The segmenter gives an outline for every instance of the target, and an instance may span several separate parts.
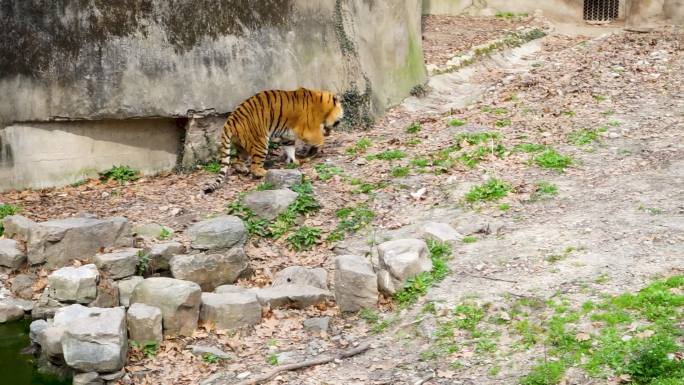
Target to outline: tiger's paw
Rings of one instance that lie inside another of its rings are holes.
[[[241,174],[245,175],[249,173],[249,169],[243,164],[234,164],[233,167],[235,170],[237,172]]]
[[[267,172],[263,167],[255,167],[251,169],[251,174],[256,178],[261,178],[265,176]]]

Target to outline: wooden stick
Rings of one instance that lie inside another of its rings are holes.
[[[488,280],[505,282],[512,283],[517,283],[517,281],[504,279],[500,278],[490,277],[486,276],[472,275],[474,274],[464,273],[467,275],[471,277],[476,278]]]
[[[364,352],[370,348],[370,344],[364,343],[357,347],[340,353],[336,356],[328,356],[316,358],[298,363],[278,366],[271,371],[251,379],[240,382],[236,385],[256,385],[271,379],[280,373],[287,371],[291,371],[313,366],[325,364],[332,362],[332,361],[351,357]]]

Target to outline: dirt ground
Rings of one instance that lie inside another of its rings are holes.
[[[508,313],[517,299],[562,300],[571,308],[606,295],[639,290],[655,278],[684,273],[684,39],[681,30],[665,29],[646,34],[620,33],[594,39],[553,34],[543,38],[540,50],[527,54],[515,72],[499,70],[493,63],[476,64],[469,80],[487,90],[479,101],[447,115],[396,106],[370,130],[334,133],[322,154],[302,166],[323,209],[303,222],[323,230],[324,236],[335,228],[337,209],[365,204],[376,214],[371,226],[342,242],[349,247],[363,248],[371,236],[376,241],[415,235],[421,223],[430,220],[447,222],[475,242],[455,244],[450,274],[415,305],[401,310],[389,298],[380,299],[386,328],[377,334],[356,315],[340,317],[333,304],[305,310],[273,310],[251,334],[232,336],[199,331],[194,338],[166,340],[155,359],[133,355],[124,384],[195,384],[214,373],[221,374],[213,383],[235,383],[244,376],[268,370],[271,355],[286,352],[296,361],[370,341],[370,351],[345,360],[277,376],[272,384],[516,384],[547,351],[542,342],[518,350],[519,337],[504,324],[488,325],[497,336],[494,348],[481,353],[460,334],[455,335],[460,348],[444,356],[425,358],[434,341],[430,331],[453,315],[449,310],[466,300],[486,305],[488,314]],[[204,197],[198,194],[200,185],[212,176],[203,170],[191,174],[150,177],[122,186],[92,181],[77,187],[0,194],[0,201],[21,205],[23,214],[39,221],[85,211],[104,216],[123,215],[137,222],[156,222],[172,227],[180,240],[187,224],[224,210],[240,193],[254,188],[258,182],[236,175],[217,193]],[[291,252],[282,241],[262,240],[250,243],[248,251],[257,274],[241,285],[266,285],[275,271],[294,264],[333,269],[334,245],[323,242],[308,252]],[[454,144],[457,133],[499,131],[505,156],[486,155],[473,168],[458,162],[443,170],[419,162]],[[443,19],[426,20],[426,57],[429,63],[442,63],[450,52],[466,49],[457,28],[443,28]],[[511,151],[523,142],[548,146],[573,159],[564,172],[542,168],[533,162],[534,153]],[[512,191],[500,201],[471,204],[463,201],[466,193],[492,176],[509,183]],[[237,355],[238,359],[209,365],[192,356],[183,346],[196,341],[212,343]],[[303,330],[302,319],[313,316],[333,316],[330,333],[311,333]],[[502,20],[490,20],[490,24],[478,22],[483,41],[468,38],[471,47],[497,36]],[[565,384],[616,383],[610,376],[593,379],[570,370],[563,379]],[[402,150],[406,156],[394,161],[368,160],[364,156],[389,149]],[[338,168],[335,175],[324,182],[314,167],[322,163]],[[369,148],[351,155],[349,151],[362,137],[371,140]],[[557,195],[541,193],[540,180],[557,186]],[[360,192],[354,178],[376,186],[366,193]],[[407,167],[408,176],[393,177],[392,169]],[[420,131],[410,134],[406,129],[412,122],[421,122]],[[420,311],[428,304],[436,309],[433,316]],[[588,141],[578,140],[578,132],[590,133]],[[456,118],[466,124],[458,126],[447,124]]]

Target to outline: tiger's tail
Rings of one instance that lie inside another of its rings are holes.
[[[232,131],[229,124],[230,120],[227,120],[224,126],[221,140],[220,155],[221,167],[217,176],[212,183],[207,183],[203,188],[204,194],[212,193],[222,185],[227,175],[229,175],[230,167],[230,152],[232,141]]]

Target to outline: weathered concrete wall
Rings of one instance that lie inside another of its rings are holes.
[[[276,88],[291,89],[301,86],[345,91],[351,81],[363,83],[363,72],[372,81],[380,110],[386,105],[386,95],[396,95],[389,100],[399,100],[410,86],[423,81],[420,29],[420,1],[358,0],[280,0],[242,1],[179,0],[173,1],[151,0],[92,1],[60,0],[47,3],[41,0],[0,0],[0,8],[4,23],[0,39],[0,92],[0,121],[34,121],[58,117],[91,119],[186,115],[189,110],[214,109],[219,112],[231,111],[242,100],[260,90]],[[354,72],[344,63],[353,52],[341,46],[340,40],[358,53]],[[391,81],[398,72],[405,78],[402,82]]]
[[[460,14],[473,5],[473,0],[423,0],[422,13],[428,15],[430,14],[435,15],[456,15]]]
[[[0,0],[0,18],[4,27],[0,30],[0,128],[18,122],[32,122],[145,118],[150,117],[186,117],[198,111],[221,114],[230,111],[244,99],[263,89],[293,89],[300,86],[338,91],[350,105],[350,116],[381,113],[386,107],[403,99],[412,87],[425,81],[420,25],[421,1],[363,0],[226,0],[222,1],[200,0],[54,0]],[[17,135],[6,135],[5,145],[21,158]],[[43,186],[44,180],[34,182],[29,178],[15,179],[15,188]],[[63,164],[65,172],[74,173],[81,164]],[[73,157],[87,156],[78,146]],[[63,122],[66,131],[80,128]],[[16,170],[1,169],[2,173],[16,174]],[[32,151],[51,153],[39,146]]]
[[[583,19],[583,0],[548,0],[544,1],[532,0],[423,0],[423,14],[443,14],[450,15],[464,14],[479,15],[482,10],[523,13],[521,12],[531,13],[538,9],[543,11],[545,16],[558,21],[578,21]],[[621,4],[619,18],[625,20],[627,25],[636,26],[644,26],[660,24],[665,21],[680,25],[684,23],[684,0],[623,0]]]
[[[684,25],[684,0],[665,0],[663,7],[663,13],[665,18],[673,23],[677,25]]]
[[[116,165],[128,165],[149,174],[171,169],[176,165],[181,139],[181,128],[177,126],[175,119],[140,119],[125,121],[116,120],[108,121],[90,121],[72,122],[68,125],[57,123],[30,123],[11,125],[0,131],[0,191],[25,186],[39,188],[72,183],[88,177],[96,177],[98,172]]]
[[[453,15],[465,13],[472,15],[480,15],[482,10],[507,12],[524,13],[532,13],[538,9],[542,10],[545,15],[557,19],[577,19],[582,17],[582,10],[583,0],[547,0],[543,1],[533,0],[424,0],[423,5],[423,14],[436,14]]]

